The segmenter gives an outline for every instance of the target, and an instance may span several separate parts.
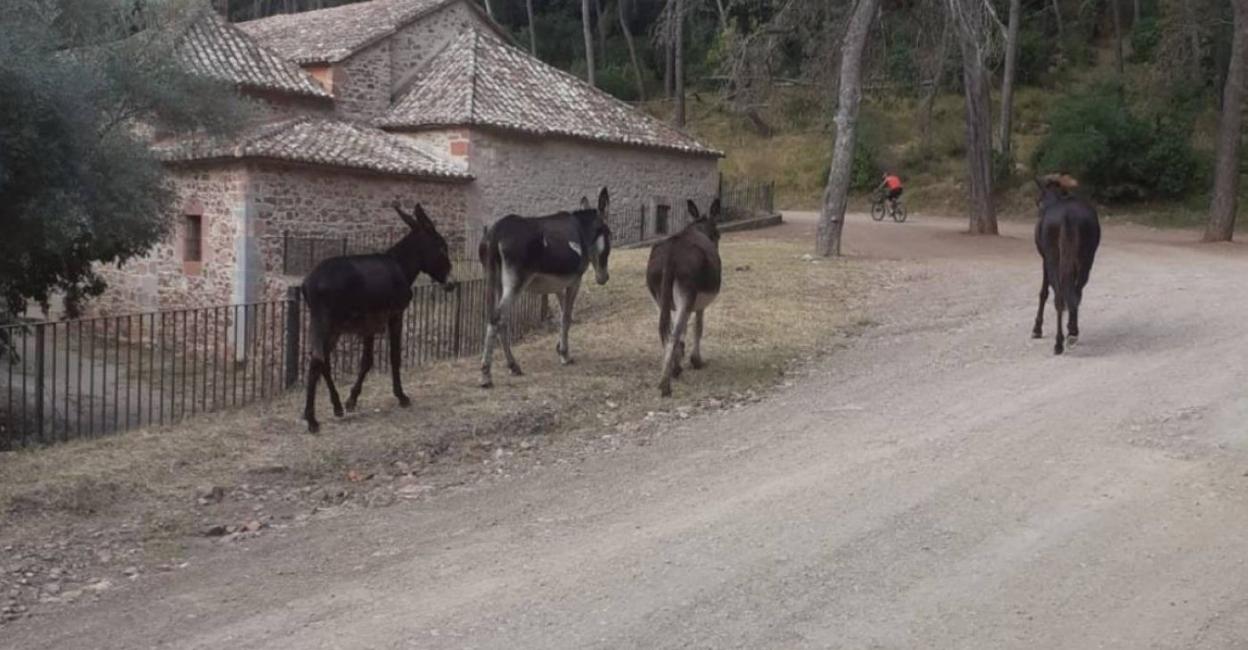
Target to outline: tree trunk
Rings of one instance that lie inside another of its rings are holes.
[[[716,5],[718,12],[719,22],[721,33],[726,32],[728,28],[726,11],[723,0],[716,0]]]
[[[666,41],[664,50],[665,64],[664,78],[665,90],[665,97],[670,100],[674,95],[674,47],[669,36]]]
[[[987,39],[987,18],[979,0],[949,0],[951,8],[961,13],[961,17],[955,19],[958,24],[962,57],[966,114],[966,143],[968,170],[969,229],[972,234],[998,234],[998,229],[992,196],[992,138],[989,78],[985,64],[983,47]]]
[[[1061,55],[1063,60],[1065,60],[1066,54],[1066,33],[1062,26],[1062,6],[1060,0],[1053,0],[1053,20],[1057,20],[1057,52]]]
[[[623,35],[625,39],[630,58],[631,65],[633,69],[639,100],[644,102],[646,100],[645,87],[630,28],[627,22],[625,8],[625,0],[617,0],[617,7],[620,26]]]
[[[1116,61],[1119,78],[1121,80],[1124,73],[1124,56],[1122,30],[1119,5],[1119,0],[1110,0],[1110,4],[1113,22],[1115,41],[1115,47]]]
[[[675,107],[674,122],[676,126],[683,127],[686,122],[684,65],[684,13],[683,0],[675,0],[676,6],[674,42],[675,40],[674,67],[674,79]]]
[[[1001,119],[998,142],[998,150],[1006,163],[1010,162],[1012,129],[1012,106],[1014,85],[1017,72],[1016,66],[1018,46],[1019,25],[1021,10],[1021,0],[1010,0],[1004,70],[1002,84]]]
[[[491,20],[494,20],[494,14],[492,10],[492,5],[490,0],[484,0],[484,2],[487,13]]]
[[[1191,60],[1190,60],[1192,80],[1199,80],[1201,73],[1201,48],[1199,27],[1192,2],[1185,0],[1180,3],[1183,8],[1185,23],[1191,46]]]
[[[531,54],[535,57],[537,56],[537,42],[535,32],[535,28],[533,8],[533,0],[526,0],[526,8],[529,32],[530,32],[529,38]]]
[[[591,19],[590,0],[582,0],[582,18],[583,32],[587,70],[587,81],[592,86],[596,86],[595,71],[595,57],[591,23]]]
[[[595,22],[598,40],[599,54],[598,60],[606,65],[607,60],[606,45],[605,18],[602,9],[602,0],[594,0],[594,5],[596,18]]]
[[[1141,5],[1140,0],[1133,0],[1133,14],[1132,25],[1133,29],[1138,26],[1141,18]]]
[[[1204,241],[1230,241],[1233,236],[1237,207],[1237,197],[1239,174],[1239,148],[1241,136],[1243,87],[1245,79],[1245,40],[1248,34],[1248,0],[1233,0],[1233,34],[1231,56],[1227,70],[1223,93],[1223,109],[1219,117],[1218,136],[1216,148],[1214,189],[1210,216],[1204,236]]]
[[[936,64],[920,104],[919,120],[921,147],[925,153],[931,150],[931,124],[935,98],[938,94],[948,62],[950,33],[952,28],[951,18],[946,18],[942,31],[935,59]]]
[[[851,176],[861,92],[861,73],[862,61],[871,21],[877,10],[880,0],[858,0],[850,19],[841,48],[841,54],[837,112],[835,118],[836,137],[816,235],[816,255],[827,257],[841,255],[841,242]]]

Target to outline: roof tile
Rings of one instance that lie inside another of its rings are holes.
[[[415,129],[448,126],[481,125],[541,135],[565,136],[612,143],[651,147],[712,156],[723,155],[683,132],[486,33],[476,29],[466,31],[429,60],[411,81],[409,90],[377,124],[390,129]]]
[[[242,133],[222,138],[206,137],[184,138],[159,144],[154,148],[158,157],[169,162],[181,162],[232,159],[268,159],[395,174],[456,180],[470,180],[471,176],[464,171],[434,157],[403,138],[368,125],[336,119],[301,117],[252,128]]]
[[[192,23],[177,46],[176,55],[191,72],[244,87],[318,97],[330,97],[329,93],[312,79],[300,68],[254,40],[210,11],[204,11],[202,17]]]
[[[282,14],[237,24],[239,28],[274,49],[286,58],[301,64],[338,62],[389,34],[416,17],[433,11],[455,0],[373,0],[319,10],[288,14]]]

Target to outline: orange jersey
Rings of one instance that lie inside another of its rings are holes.
[[[895,175],[889,175],[884,178],[884,182],[888,189],[893,190],[902,189],[902,183],[900,179]]]

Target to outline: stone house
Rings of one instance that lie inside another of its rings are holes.
[[[110,289],[88,307],[100,314],[253,302],[280,298],[299,279],[283,274],[283,236],[327,238],[397,229],[391,201],[421,202],[455,249],[469,251],[485,224],[508,213],[537,214],[568,208],[603,185],[611,188],[613,210],[660,210],[689,198],[705,204],[717,192],[719,152],[521,51],[471,0],[376,0],[230,25],[208,12],[184,35],[176,54],[191,71],[232,84],[262,105],[259,118],[228,138],[159,139],[153,146],[169,167],[179,203],[169,238],[144,258],[101,270]]]

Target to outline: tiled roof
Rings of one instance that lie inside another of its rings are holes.
[[[271,47],[288,59],[302,64],[317,63],[335,63],[376,42],[417,17],[430,13],[457,0],[373,0],[319,10],[289,14],[282,14],[238,24],[239,28]]]
[[[415,76],[406,94],[376,123],[387,129],[415,129],[448,126],[481,125],[541,135],[555,135],[717,156],[723,154],[703,145],[690,136],[552,66],[479,30],[468,30],[431,58]]]
[[[392,174],[440,178],[451,180],[471,180],[469,174],[423,151],[403,138],[368,125],[336,119],[302,117],[257,127],[227,138],[198,137],[180,139],[155,145],[157,157],[169,162],[239,159],[265,159],[371,171]]]
[[[270,49],[257,43],[251,38],[223,20],[211,11],[205,10],[200,18],[194,21],[177,45],[176,55],[191,72],[244,87],[318,97],[330,97],[328,93],[298,66],[286,60]]]

